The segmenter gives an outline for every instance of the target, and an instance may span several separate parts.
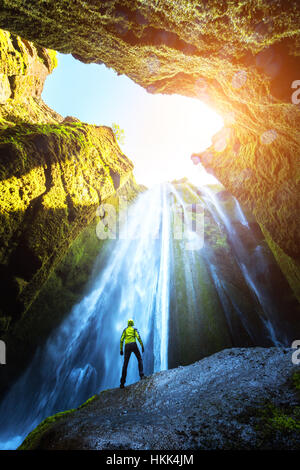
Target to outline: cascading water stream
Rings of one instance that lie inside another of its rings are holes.
[[[264,256],[257,250],[251,254],[252,260],[247,260],[247,250],[235,230],[231,220],[208,187],[202,187],[200,196],[189,188],[190,200],[174,185],[167,183],[146,191],[131,205],[123,222],[118,238],[107,242],[106,248],[95,263],[94,270],[86,294],[57,329],[51,335],[43,346],[38,349],[30,365],[17,380],[0,403],[0,449],[13,449],[19,446],[29,432],[45,418],[58,412],[78,407],[90,397],[104,389],[118,387],[120,379],[123,360],[119,353],[119,340],[129,318],[133,318],[145,345],[144,368],[146,375],[185,363],[190,363],[222,349],[240,344],[247,346],[254,345],[276,344],[285,336],[285,324],[278,321],[279,314],[275,308],[269,293],[265,294],[257,279],[257,271],[265,262]],[[252,299],[248,292],[251,313],[239,304],[239,296],[235,296],[234,290],[228,288],[228,272],[226,277],[216,262],[216,257],[211,255],[211,248],[203,244],[204,228],[204,209],[208,210],[217,224],[225,228],[231,241],[233,255],[244,283],[260,302],[262,314],[252,313]],[[136,358],[129,361],[126,386],[139,380]],[[241,208],[235,200],[236,215],[245,229],[251,230]],[[196,215],[200,224],[195,230]],[[176,219],[179,224],[179,232],[176,227]]]
[[[162,219],[161,240],[162,240],[161,251],[161,257],[160,261],[158,290],[156,298],[155,318],[156,334],[154,337],[154,371],[166,370],[168,367],[168,325],[169,303],[170,268],[170,254],[171,240],[170,217],[169,202],[168,204],[166,191],[164,191],[163,196]]]
[[[228,216],[218,200],[212,189],[207,186],[202,186],[199,190],[201,195],[206,202],[207,207],[210,211],[217,223],[222,223],[225,227],[230,240],[237,260],[245,280],[261,306],[262,315],[260,319],[266,329],[267,329],[270,341],[275,345],[279,346],[288,345],[289,341],[285,332],[288,327],[284,325],[277,306],[272,297],[272,286],[268,284],[268,277],[264,275],[264,284],[258,278],[263,275],[268,263],[260,247],[258,247],[249,257],[249,252],[246,248],[242,240]],[[248,228],[248,236],[254,238],[252,234],[247,220],[237,200],[234,197],[235,213],[236,218],[240,224]],[[247,329],[251,336],[250,328],[247,325]]]
[[[69,316],[51,336],[45,345],[37,351],[31,365],[12,387],[0,406],[1,425],[0,434],[0,448],[14,448],[19,445],[27,434],[46,417],[60,411],[77,407],[91,396],[103,389],[119,386],[122,362],[119,352],[120,337],[129,317],[134,319],[145,346],[143,358],[145,374],[168,368],[169,260],[171,247],[170,230],[170,212],[168,198],[168,184],[156,187],[141,195],[138,200],[129,210],[118,240],[111,241],[112,251],[104,269],[95,276],[90,290],[80,303],[75,306]],[[139,380],[137,365],[134,357],[129,363],[126,385]]]

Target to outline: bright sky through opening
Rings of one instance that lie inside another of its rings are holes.
[[[58,54],[58,66],[46,80],[42,97],[47,104],[64,117],[70,115],[90,124],[111,126],[116,122],[125,132],[125,143],[120,145],[124,154],[131,159],[135,167],[134,174],[136,181],[149,187],[157,183],[186,177],[192,182],[198,185],[216,182],[214,178],[206,172],[202,166],[193,164],[190,157],[193,152],[199,152],[210,146],[212,136],[223,127],[223,119],[206,105],[199,100],[176,95],[155,95],[148,93],[141,87],[125,76],[119,76],[113,70],[99,64],[84,64],[69,55]]]

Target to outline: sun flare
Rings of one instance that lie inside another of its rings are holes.
[[[175,95],[150,94],[127,77],[118,75],[103,65],[81,63],[69,55],[58,54],[58,66],[47,79],[43,95],[45,102],[63,116],[72,115],[83,121],[91,124],[112,126],[115,122],[124,132],[125,141],[120,146],[125,155],[131,159],[134,165],[134,174],[137,182],[150,187],[155,184],[185,177],[196,184],[204,184],[215,179],[199,164],[195,166],[190,158],[192,153],[203,151],[211,144],[211,137],[224,126],[222,117],[198,99]],[[82,83],[85,83],[84,94],[82,90]]]
[[[192,153],[202,151],[211,145],[212,136],[224,126],[223,118],[201,101],[176,95],[151,95],[152,103],[143,115],[139,117],[138,133],[131,136],[130,130],[125,129],[126,141],[122,148],[127,155],[133,160],[135,167],[134,173],[137,181],[148,186],[162,182],[185,177],[196,184],[204,184],[216,180],[208,174],[200,164],[195,167],[190,157]]]

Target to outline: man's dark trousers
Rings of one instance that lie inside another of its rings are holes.
[[[137,342],[130,342],[132,343],[127,343],[125,346],[125,353],[121,379],[121,383],[123,386],[126,380],[127,370],[128,363],[132,352],[136,355],[138,362],[139,374],[141,378],[144,374],[143,373],[143,364],[141,355],[136,343]]]

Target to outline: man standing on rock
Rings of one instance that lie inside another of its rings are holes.
[[[125,339],[125,353],[121,379],[120,382],[120,388],[124,388],[125,380],[126,382],[127,368],[128,364],[132,351],[136,355],[138,362],[139,374],[141,379],[144,378],[142,357],[136,343],[136,338],[137,338],[141,346],[143,354],[144,352],[144,348],[143,343],[137,329],[133,327],[134,323],[133,319],[128,319],[128,327],[124,329],[120,341],[120,354],[123,355],[123,344]]]

